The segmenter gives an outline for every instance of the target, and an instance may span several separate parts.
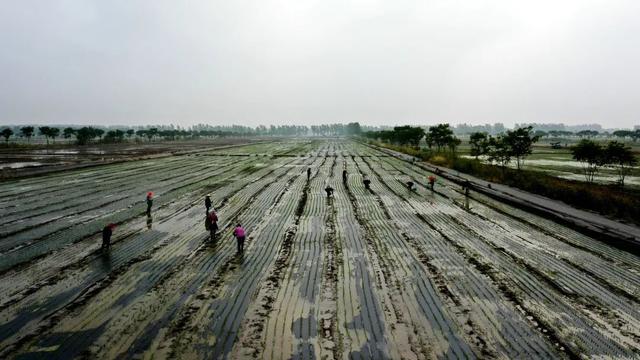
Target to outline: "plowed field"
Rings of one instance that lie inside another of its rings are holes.
[[[87,358],[194,358],[340,359],[529,358],[640,358],[640,258],[553,222],[473,192],[467,198],[459,185],[439,179],[433,192],[427,186],[427,171],[363,145],[346,140],[304,140],[266,143],[95,167],[0,183],[0,358]],[[220,220],[218,239],[212,243],[204,225],[204,195],[210,194]],[[232,229],[240,221],[248,233],[244,254],[237,254]],[[117,223],[110,251],[100,251],[102,228],[108,223]],[[147,190],[156,193],[151,217],[145,214]],[[412,179],[418,187],[410,192],[404,183]],[[327,199],[324,189],[331,184],[335,195]],[[371,191],[363,188],[363,177],[371,179]]]

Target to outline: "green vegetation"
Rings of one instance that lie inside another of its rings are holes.
[[[27,138],[28,143],[29,142],[31,137],[32,137],[35,130],[33,126],[24,126],[26,127],[21,127],[20,130],[23,137]]]
[[[624,181],[626,177],[630,172],[633,166],[637,164],[637,160],[634,155],[630,147],[617,141],[610,141],[606,147],[588,139],[583,139],[576,145],[572,149],[573,158],[583,164],[583,171],[587,182],[593,182],[595,174],[604,166],[608,166],[615,169],[618,176],[618,184],[624,187]]]
[[[471,134],[469,141],[471,158],[460,157],[445,144],[460,142],[447,131],[448,126],[438,125],[429,129],[426,136],[427,148],[420,148],[405,137],[401,136],[402,132],[380,132],[364,134],[367,138],[374,139],[373,143],[414,156],[435,165],[447,167],[482,179],[515,187],[533,193],[539,194],[581,208],[595,211],[629,221],[640,224],[640,189],[626,189],[621,186],[596,184],[591,181],[600,167],[606,165],[615,169],[618,176],[618,184],[623,186],[625,177],[637,162],[631,149],[620,142],[612,141],[605,147],[589,139],[583,139],[572,149],[574,159],[585,163],[585,176],[589,175],[588,182],[564,179],[539,171],[523,169],[522,165],[525,158],[531,155],[534,143],[538,141],[540,135],[535,133],[530,126],[510,131],[494,136],[479,132]],[[517,164],[515,169],[506,167],[513,158]],[[486,156],[490,163],[480,161],[479,156]]]
[[[1,136],[5,137],[5,142],[8,143],[9,139],[13,134],[13,131],[7,127],[0,132]]]

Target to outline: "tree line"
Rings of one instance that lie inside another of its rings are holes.
[[[593,182],[597,173],[601,168],[606,167],[615,169],[618,179],[618,184],[624,187],[624,182],[626,177],[630,172],[633,166],[637,165],[637,160],[631,148],[620,142],[616,141],[610,141],[606,146],[589,139],[583,139],[571,149],[573,159],[582,163],[583,173],[587,182]]]
[[[512,130],[508,130],[501,134],[494,136],[484,132],[475,132],[470,135],[471,155],[477,159],[485,154],[490,162],[505,166],[513,159],[516,161],[516,168],[520,169],[526,156],[531,154],[533,144],[539,140],[539,136],[533,133],[533,128],[531,126]],[[445,152],[455,154],[457,147],[461,144],[461,140],[455,136],[453,130],[449,124],[439,124],[429,127],[426,131],[422,127],[404,126],[396,127],[392,130],[370,131],[363,134],[366,138],[396,145],[419,148],[420,141],[424,141],[428,149],[438,153]]]
[[[65,139],[75,138],[77,144],[83,145],[96,141],[104,143],[115,143],[122,142],[133,137],[144,139],[151,141],[158,138],[168,140],[187,139],[201,137],[250,136],[341,136],[358,135],[363,131],[358,121],[346,124],[328,124],[315,126],[286,125],[278,126],[272,125],[268,127],[263,125],[252,127],[239,125],[223,126],[214,126],[199,124],[187,129],[171,127],[151,127],[137,130],[133,128],[107,129],[96,127],[66,127],[62,128],[46,126],[37,127],[31,126],[25,126],[18,128],[6,128],[0,131],[0,136],[4,137],[7,143],[12,136],[20,136],[30,142],[31,138],[38,134],[46,139],[47,144],[61,136]]]

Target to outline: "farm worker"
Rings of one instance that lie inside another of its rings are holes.
[[[409,190],[411,191],[415,191],[415,186],[414,182],[410,180],[406,183]]]
[[[470,182],[467,180],[466,179],[464,186],[463,185],[465,192],[465,196],[467,197],[469,196],[470,186]]]
[[[102,233],[103,242],[102,243],[102,249],[109,249],[111,244],[111,238],[113,231],[114,228],[115,230],[115,224],[111,223],[110,223],[103,228]]]
[[[233,234],[236,238],[237,242],[237,252],[239,253],[243,253],[244,244],[246,233],[245,235],[245,231],[243,228],[240,223],[238,223],[235,228],[233,232]]]
[[[311,170],[309,167],[307,170],[307,180],[309,180],[311,175]]]
[[[429,183],[430,187],[430,188],[433,192],[434,188],[434,185],[436,180],[435,176],[431,175],[428,178]]]
[[[206,195],[205,200],[205,205],[207,214],[208,213],[212,205],[212,201],[211,200],[210,195]]]
[[[345,168],[342,173],[342,179],[343,183],[346,183],[347,181],[347,171]]]
[[[218,218],[215,209],[210,212],[207,213],[206,220],[205,224],[210,233],[210,238],[212,241],[215,240],[215,236],[218,229],[218,224],[217,226]]]
[[[146,197],[147,209],[146,213],[149,215],[151,214],[151,210],[153,203],[153,192],[148,192]]]
[[[363,181],[364,185],[367,190],[370,190],[370,185],[371,181],[365,176],[364,180]]]
[[[325,190],[327,194],[327,198],[331,197],[333,193],[334,189],[329,185],[325,188]]]

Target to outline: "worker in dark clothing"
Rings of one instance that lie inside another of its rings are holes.
[[[325,188],[325,192],[327,193],[327,198],[331,197],[333,194],[334,189],[329,185]]]
[[[209,231],[210,233],[210,237],[211,241],[215,241],[215,237],[218,229],[217,221],[218,223],[218,218],[216,213],[215,210],[211,210],[213,211],[207,213],[206,220],[206,227]]]
[[[311,175],[311,170],[309,167],[307,170],[307,180],[309,180]]]
[[[113,231],[115,228],[115,224],[111,223],[110,223],[103,228],[102,232],[102,236],[103,240],[102,243],[102,249],[110,249],[111,243],[111,238]]]
[[[429,184],[431,191],[434,191],[434,185],[436,180],[435,176],[432,175],[428,177]]]
[[[206,213],[209,213],[209,211],[212,205],[212,203],[211,199],[209,195],[206,195],[205,200]]]
[[[365,189],[370,190],[370,186],[371,182],[366,176],[363,181],[363,183],[365,187]]]
[[[411,180],[406,183],[409,190],[410,191],[415,191],[416,189],[415,187],[415,183]]]
[[[345,168],[342,173],[342,179],[343,183],[346,183],[347,181],[347,171]]]
[[[246,236],[246,233],[242,226],[238,223],[235,228],[233,232],[233,234],[236,238],[237,242],[237,252],[239,253],[243,253],[244,248],[244,244]]]
[[[148,192],[146,198],[147,209],[146,211],[147,215],[149,215],[151,214],[151,210],[153,203],[153,192]]]

